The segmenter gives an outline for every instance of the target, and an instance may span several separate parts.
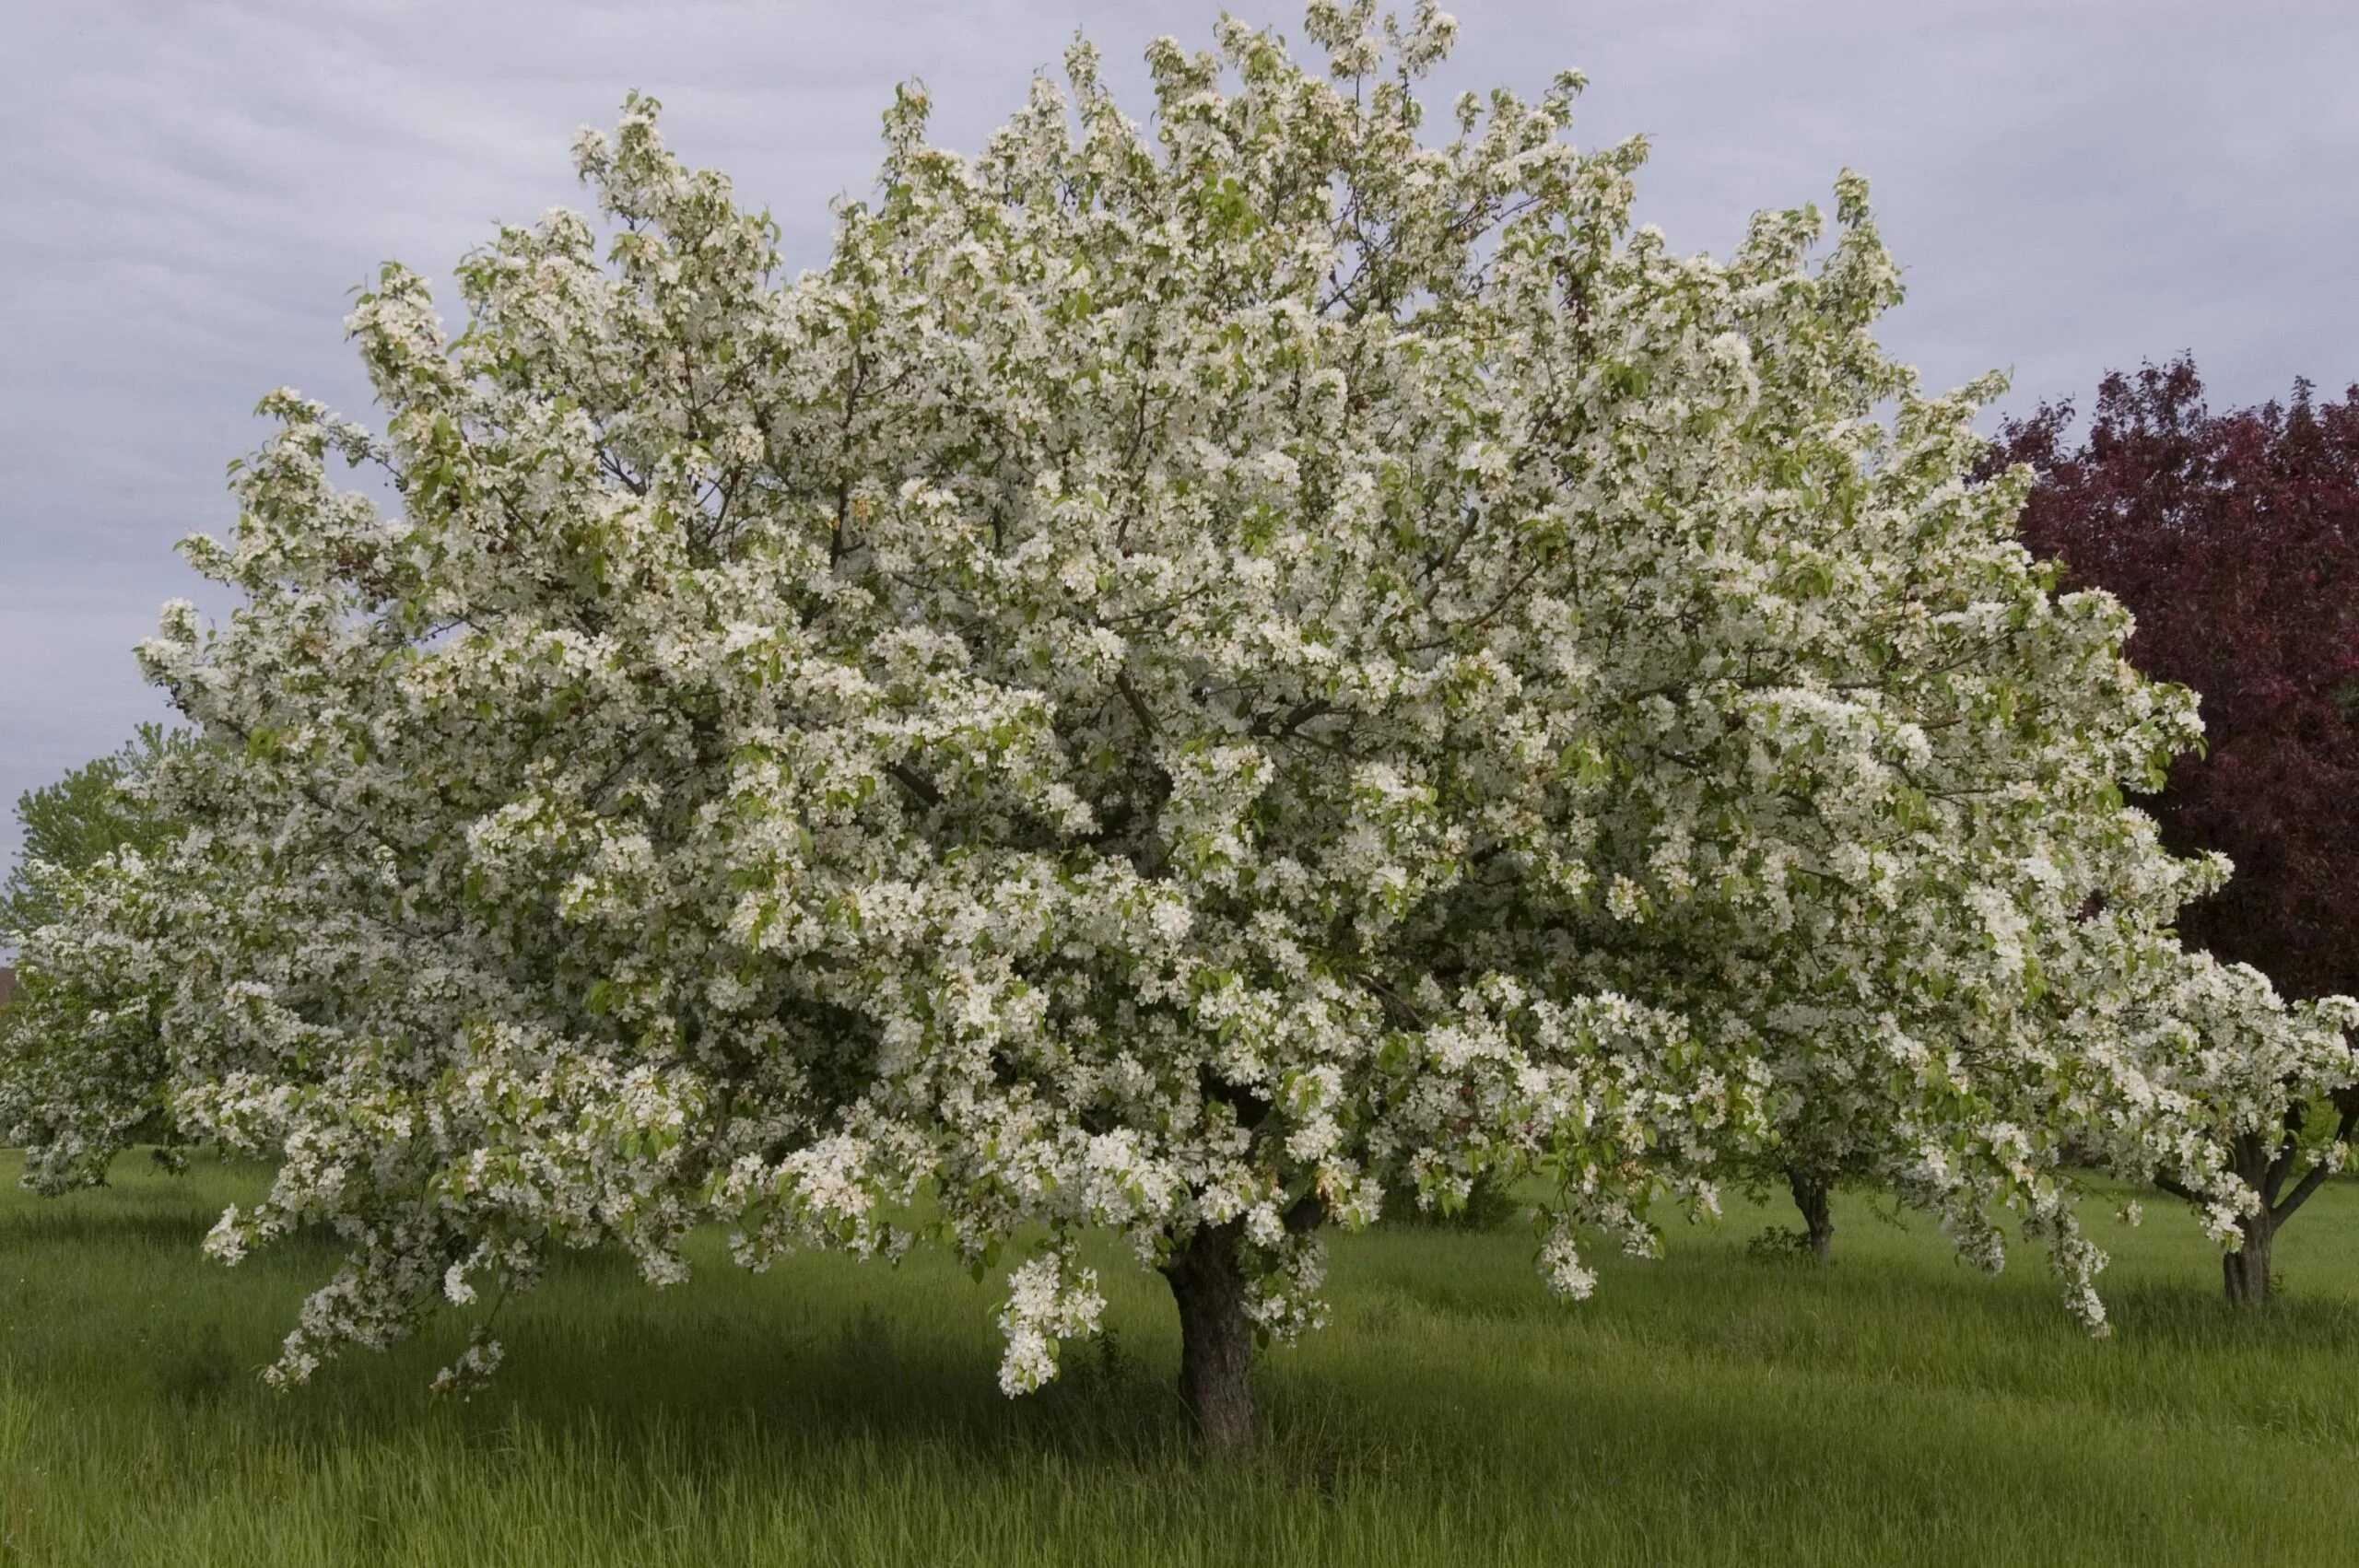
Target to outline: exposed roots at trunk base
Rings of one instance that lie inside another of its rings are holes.
[[[1238,1455],[1253,1447],[1255,1430],[1250,1378],[1253,1346],[1252,1324],[1246,1311],[1247,1281],[1237,1262],[1238,1225],[1202,1226],[1163,1269],[1178,1306],[1183,1341],[1179,1391],[1209,1451]]]

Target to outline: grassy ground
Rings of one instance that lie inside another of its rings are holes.
[[[252,1174],[211,1169],[171,1179],[130,1161],[116,1188],[53,1202],[0,1191],[0,1563],[139,1565],[614,1564],[1812,1564],[2359,1563],[2345,1509],[2359,1436],[2359,1185],[2330,1188],[2279,1241],[2287,1295],[2257,1319],[2217,1303],[2217,1263],[2188,1220],[2160,1203],[2140,1231],[2101,1222],[2117,1335],[2091,1343],[2064,1316],[2036,1256],[1994,1281],[1954,1265],[1929,1223],[1886,1224],[1859,1200],[1838,1201],[1838,1263],[1828,1270],[1747,1258],[1759,1212],[1675,1235],[1666,1261],[1610,1263],[1594,1302],[1554,1305],[1532,1274],[1528,1236],[1390,1229],[1338,1244],[1331,1328],[1266,1359],[1261,1375],[1271,1441],[1247,1468],[1194,1461],[1168,1384],[1178,1339],[1159,1281],[1113,1268],[1113,1334],[1047,1393],[1011,1404],[995,1392],[994,1296],[933,1258],[889,1270],[815,1257],[754,1278],[712,1258],[692,1284],[659,1296],[607,1260],[579,1259],[502,1317],[511,1359],[493,1392],[464,1404],[430,1399],[423,1386],[457,1347],[457,1333],[335,1364],[291,1397],[254,1382],[325,1254],[280,1248],[226,1271],[197,1258],[198,1236]]]

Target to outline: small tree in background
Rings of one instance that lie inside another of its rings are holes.
[[[2228,856],[2234,878],[2180,911],[2182,936],[2225,960],[2252,965],[2297,997],[2359,990],[2359,387],[2340,402],[2319,403],[2301,381],[2287,403],[2213,414],[2192,359],[2105,377],[2084,435],[2073,441],[2074,407],[2056,403],[2006,427],[1997,462],[2027,463],[2038,479],[2021,518],[2025,543],[2065,565],[2067,585],[2104,588],[2137,617],[2129,654],[2143,671],[2200,693],[2207,743],[2173,762],[2165,789],[2146,800],[2175,852]],[[2249,1304],[2266,1297],[2272,1235],[2338,1165],[2359,1120],[2359,1092],[2344,1086],[2330,1103],[2296,1098],[2279,1125],[2224,1127],[2231,1167],[2260,1200],[2240,1222],[2240,1246],[2224,1261],[2228,1295]]]
[[[93,940],[96,908],[88,903],[101,889],[136,883],[150,859],[162,853],[182,829],[178,818],[157,803],[153,788],[161,766],[193,743],[190,734],[147,723],[121,751],[90,762],[18,798],[21,856],[0,888],[0,942],[22,947],[18,993],[0,1013],[0,1141],[28,1147],[28,1179],[52,1188],[102,1181],[111,1154],[133,1139],[175,1141],[168,1113],[156,1010],[165,989],[148,981],[118,944],[128,932]],[[56,927],[68,920],[76,927],[70,941]]]
[[[56,919],[63,908],[56,880],[84,872],[104,857],[123,849],[151,855],[179,830],[175,823],[153,804],[146,787],[158,762],[173,748],[189,743],[186,735],[153,723],[139,726],[133,741],[119,751],[74,769],[54,783],[23,793],[15,807],[21,837],[18,860],[0,885],[0,945],[21,941],[24,934]]]

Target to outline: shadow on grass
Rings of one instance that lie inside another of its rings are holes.
[[[194,1255],[217,1215],[217,1210],[198,1213],[184,1207],[141,1205],[111,1210],[95,1207],[88,1196],[78,1195],[40,1208],[0,1215],[0,1251],[12,1252],[33,1248],[135,1245],[163,1249],[182,1248]]]
[[[662,1295],[640,1284],[626,1258],[565,1253],[500,1323],[508,1365],[473,1401],[434,1398],[426,1390],[464,1342],[453,1314],[432,1320],[419,1339],[381,1355],[354,1350],[280,1396],[258,1385],[298,1300],[331,1275],[334,1250],[314,1237],[270,1247],[236,1271],[205,1262],[196,1244],[225,1199],[219,1183],[147,1180],[56,1202],[0,1203],[0,1246],[34,1276],[69,1263],[90,1277],[77,1296],[53,1295],[53,1354],[11,1355],[9,1377],[23,1391],[61,1410],[91,1399],[93,1359],[121,1346],[114,1398],[200,1417],[226,1444],[271,1444],[309,1465],[412,1442],[456,1444],[486,1457],[524,1444],[582,1449],[604,1467],[651,1464],[708,1479],[775,1473],[780,1458],[831,1465],[838,1450],[888,1456],[896,1466],[932,1457],[986,1473],[1163,1474],[1193,1464],[1195,1444],[1171,1386],[1177,1337],[1154,1281],[1121,1291],[1113,1332],[1067,1347],[1063,1375],[1042,1393],[1008,1400],[997,1387],[991,1295],[933,1259],[897,1269],[813,1258],[760,1280],[709,1261],[696,1281]],[[1694,1468],[1770,1481],[1821,1440],[1790,1395],[1842,1386],[1856,1421],[1872,1422],[1911,1398],[1992,1394],[2174,1419],[2190,1400],[2165,1363],[2212,1366],[2224,1386],[2241,1367],[2290,1356],[2343,1363],[2359,1348],[2359,1313],[2348,1300],[2295,1292],[2259,1315],[2230,1309],[2201,1276],[2181,1286],[2139,1282],[2107,1292],[2118,1331],[2110,1346],[2090,1346],[2038,1277],[1992,1279],[1930,1258],[1868,1255],[1825,1270],[1753,1268],[1709,1246],[1650,1264],[1613,1260],[1592,1302],[1551,1301],[1520,1242],[1444,1233],[1352,1239],[1350,1267],[1339,1270],[1336,1328],[1303,1360],[1266,1358],[1262,1384],[1273,1439],[1256,1462],[1270,1484],[1329,1494],[1422,1469],[1474,1479],[1528,1459],[1520,1445],[1551,1445],[1556,1462],[1639,1475],[1615,1442]],[[2341,1442],[2344,1409],[2202,1397],[2239,1423]],[[104,1259],[149,1281],[141,1303],[108,1290]],[[1740,1412],[1718,1402],[1728,1389],[1772,1390]],[[1488,1335],[1492,1360],[1470,1368],[1473,1342]],[[1553,1362],[1544,1380],[1516,1359],[1536,1353]]]
[[[2224,1350],[2313,1352],[2340,1357],[2359,1352],[2359,1309],[2346,1298],[2294,1289],[2283,1291],[2263,1308],[2239,1307],[2227,1302],[2220,1289],[2140,1283],[2104,1293],[2118,1337],[2126,1343],[2164,1352],[2213,1352]]]

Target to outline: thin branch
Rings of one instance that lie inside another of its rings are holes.
[[[1417,1008],[1379,977],[1365,972],[1356,972],[1352,977],[1363,988],[1384,1002],[1399,1011],[1415,1028],[1426,1028],[1426,1021]]]
[[[1257,720],[1247,731],[1253,735],[1282,739],[1291,737],[1302,725],[1336,711],[1334,704],[1325,698],[1305,701],[1282,717],[1268,715]]]
[[[1117,689],[1142,728],[1150,738],[1158,736],[1159,731],[1151,712],[1133,683],[1126,670],[1117,675],[1115,683]]]
[[[2281,1224],[2306,1202],[2333,1173],[2329,1162],[2321,1158],[2312,1165],[2283,1200],[2270,1211],[2272,1223]],[[2354,1131],[2359,1129],[2359,1102],[2341,1113],[2335,1136],[2336,1141],[2348,1144]]]
[[[919,801],[930,809],[943,804],[944,797],[938,787],[903,763],[897,761],[886,765],[887,773],[909,790]]]

